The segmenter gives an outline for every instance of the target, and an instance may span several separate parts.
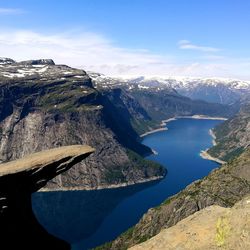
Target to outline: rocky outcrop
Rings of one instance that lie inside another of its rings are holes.
[[[17,249],[54,249],[59,250],[70,249],[68,244],[48,234],[40,225],[37,221],[32,211],[31,202],[31,193],[35,192],[45,185],[48,181],[57,175],[67,170],[77,163],[89,156],[95,150],[88,146],[75,145],[73,146],[61,147],[56,149],[52,149],[30,155],[18,160],[5,163],[0,165],[0,223],[1,249]]]
[[[150,154],[151,150],[137,140],[138,136],[130,122],[135,114],[124,105],[132,99],[121,98],[126,92],[109,94],[98,91],[92,86],[92,82],[85,71],[68,67],[64,65],[54,65],[53,60],[42,59],[4,65],[0,70],[0,161],[4,162],[20,158],[28,154],[55,147],[76,144],[87,144],[92,146],[97,150],[87,160],[80,163],[65,173],[58,176],[46,185],[50,190],[75,189],[93,189],[122,186],[163,178],[166,172],[164,168],[148,161],[142,161],[142,155]],[[140,116],[141,111],[137,109],[136,113]],[[114,99],[108,98],[114,94]]]
[[[162,229],[171,227],[183,219],[191,215],[200,210],[212,205],[218,205],[224,207],[231,207],[245,196],[250,193],[250,149],[246,149],[239,157],[217,169],[213,170],[208,176],[189,185],[182,191],[166,200],[162,204],[155,208],[150,209],[137,224],[112,242],[98,248],[99,249],[125,249],[139,243],[143,242],[159,233]]]
[[[213,131],[216,137],[216,145],[207,151],[209,154],[217,158],[227,161],[237,156],[245,150],[250,144],[250,101],[243,105],[239,113],[238,113],[233,117],[225,122],[217,126]]]
[[[173,250],[180,249],[197,250],[201,249],[205,250],[228,249],[240,250],[245,249],[250,249],[250,195],[236,204],[231,208],[226,208],[218,206],[211,206],[201,210],[177,223],[176,225],[167,229],[163,229],[160,233],[149,240],[143,243],[130,248],[132,250],[166,250],[164,249]]]

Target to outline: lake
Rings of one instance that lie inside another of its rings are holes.
[[[213,169],[219,166],[217,163],[202,159],[199,155],[200,151],[212,146],[212,139],[208,131],[223,121],[217,120],[194,119],[186,118],[172,121],[167,124],[168,130],[151,134],[143,138],[143,143],[158,152],[158,154],[149,156],[148,159],[154,160],[162,164],[168,169],[168,173],[165,179],[149,183],[114,189],[90,191],[38,192],[32,195],[32,202],[33,210],[39,222],[46,228],[48,232],[71,243],[72,250],[80,250],[89,249],[111,240],[135,224],[148,209],[158,205],[171,195],[175,194],[192,182],[205,176]]]

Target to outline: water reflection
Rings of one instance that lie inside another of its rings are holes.
[[[150,187],[156,184],[157,182],[136,185],[124,188],[89,191],[75,191],[53,192],[40,192],[33,194],[32,201],[33,210],[38,220],[50,233],[71,243],[77,242],[89,237],[96,232],[105,218],[113,211],[115,207],[125,199],[142,190]]]

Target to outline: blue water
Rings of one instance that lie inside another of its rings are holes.
[[[158,205],[168,197],[178,192],[195,180],[202,178],[218,165],[217,163],[202,159],[199,155],[200,151],[205,149],[211,146],[211,137],[207,131],[221,122],[217,120],[178,119],[167,124],[168,130],[159,132],[149,135],[144,138],[143,143],[157,151],[158,155],[153,155],[147,158],[157,161],[168,169],[167,177],[161,181],[156,181],[151,183],[116,189],[92,191],[79,191],[35,193],[32,199],[33,210],[38,220],[50,233],[71,243],[73,250],[82,250],[91,248],[113,239],[130,227],[135,224],[148,209]]]

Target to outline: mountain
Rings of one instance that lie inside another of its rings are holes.
[[[185,115],[201,115],[231,117],[239,107],[203,102],[205,101],[195,101],[181,95],[174,89],[165,85],[161,88],[157,85],[148,87],[132,81],[122,82],[118,79],[110,78],[94,73],[87,74],[84,70],[71,68],[65,65],[57,65],[50,59],[42,59],[16,62],[8,58],[2,58],[0,68],[0,161],[4,162],[16,159],[28,154],[46,149],[74,144],[88,144],[97,150],[87,159],[67,172],[50,181],[46,187],[51,190],[74,189],[91,189],[117,187],[159,179],[165,176],[167,170],[158,164],[141,158],[152,153],[151,149],[140,143],[139,135],[161,126],[161,121],[170,117]]]
[[[98,250],[105,249],[126,249],[135,245],[143,242],[158,234],[162,230],[174,226],[180,221],[186,218],[194,213],[212,205],[216,205],[224,207],[231,207],[250,193],[250,173],[249,169],[250,163],[250,150],[248,147],[241,155],[230,162],[214,170],[206,177],[200,180],[195,181],[180,192],[164,201],[164,202],[157,207],[149,209],[135,226],[129,229],[124,233],[112,242],[106,244],[97,248]]]
[[[190,116],[200,114],[211,116],[218,116],[229,117],[237,112],[239,108],[239,103],[232,106],[223,104],[211,103],[200,100],[193,100],[180,94],[178,91],[180,84],[176,84],[176,80],[166,80],[159,78],[147,78],[143,77],[133,78],[114,78],[105,76],[105,75],[89,72],[90,75],[96,88],[101,90],[114,89],[119,88],[124,90],[136,99],[152,119],[154,121],[159,121],[176,116]],[[187,83],[184,85],[188,88],[189,84]]]
[[[250,227],[250,223],[249,219],[250,213],[250,196],[248,196],[238,202],[231,208],[226,208],[219,206],[211,206],[201,210],[186,218],[179,222],[174,226],[168,229],[164,229],[157,235],[145,242],[130,248],[132,250],[142,250],[144,249],[161,250],[169,249],[167,250],[183,249],[196,250],[201,249],[205,250],[216,249],[233,249],[238,250],[250,248],[250,235],[246,233]]]
[[[246,81],[236,80],[232,79],[216,78],[198,78],[176,77],[168,77],[164,76],[150,77],[143,76],[137,77],[119,77],[113,78],[90,72],[97,85],[101,85],[105,87],[112,86],[117,86],[124,85],[131,89],[135,87],[142,89],[149,89],[153,88],[158,89],[158,91],[165,89],[176,90],[180,94],[195,100],[202,100],[207,102],[225,104],[232,104],[238,101],[242,97],[250,93],[250,82]]]
[[[233,104],[239,100],[242,97],[250,93],[250,82],[238,80],[218,78],[189,78],[179,81],[173,82],[172,86],[181,94],[190,98],[203,100],[208,102],[226,104]]]
[[[139,183],[164,177],[166,170],[158,164],[143,159],[140,155],[150,154],[152,150],[138,142],[138,135],[130,124],[131,115],[126,105],[120,97],[124,95],[120,90],[109,94],[100,92],[92,86],[91,80],[85,71],[71,68],[65,65],[55,65],[53,61],[48,59],[27,61],[18,63],[1,59],[7,63],[0,65],[0,76],[0,158],[1,162],[17,159],[25,155],[47,149],[74,144],[88,144],[96,149],[95,153],[86,160],[72,168],[66,173],[58,176],[47,184],[46,188],[55,190],[62,189],[88,189],[110,187]],[[143,117],[144,113],[140,114],[140,108],[135,113]],[[115,96],[114,101],[110,101],[110,95]]]
[[[217,126],[213,130],[214,134],[216,138],[216,145],[209,149],[208,152],[211,155],[217,158],[227,161],[237,156],[247,148],[250,144],[250,102],[246,100],[242,105],[241,110],[234,116],[225,122]]]
[[[131,89],[130,92],[131,94],[140,104],[147,112],[153,120],[159,121],[170,118],[178,116],[184,116],[203,115],[215,117],[230,117],[238,111],[238,107],[237,105],[231,108],[228,107],[228,105],[223,105],[215,103],[210,103],[203,101],[197,100],[193,100],[187,97],[182,96],[176,92],[170,91],[166,89],[160,91],[153,89],[143,90],[145,89]]]

